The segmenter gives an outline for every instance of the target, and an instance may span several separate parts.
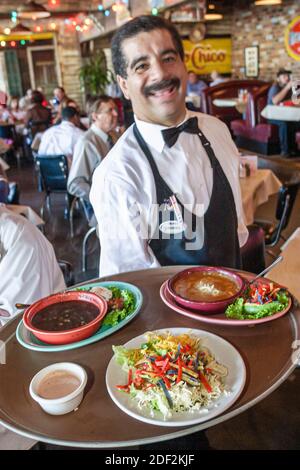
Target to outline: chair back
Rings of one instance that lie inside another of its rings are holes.
[[[46,193],[55,192],[67,192],[68,166],[67,159],[65,155],[37,155],[35,158],[36,166],[41,178],[42,186]]]
[[[249,93],[247,106],[246,113],[246,120],[248,125],[253,128],[257,125],[263,123],[267,123],[266,119],[261,116],[261,113],[267,104],[267,100],[269,88],[270,88],[271,84],[265,84],[254,91]]]
[[[294,205],[298,190],[299,184],[295,183],[293,184],[286,184],[281,187],[279,191],[277,204],[276,211],[276,218],[279,222],[277,228],[280,232],[286,228],[289,222],[292,210]]]
[[[9,124],[7,125],[0,125],[0,138],[5,139],[10,139],[14,141],[15,141],[16,137],[16,134],[15,127],[13,124]]]

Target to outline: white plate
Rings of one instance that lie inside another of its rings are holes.
[[[228,374],[225,380],[226,388],[230,390],[230,394],[223,395],[210,406],[202,410],[191,413],[188,412],[176,413],[169,419],[165,421],[160,413],[156,412],[155,417],[151,417],[149,409],[140,410],[128,394],[119,391],[115,386],[125,384],[127,380],[127,374],[116,361],[114,355],[109,364],[106,373],[106,385],[109,393],[112,399],[119,408],[129,415],[146,423],[163,426],[188,426],[209,420],[225,411],[235,402],[241,393],[244,387],[246,378],[246,370],[244,362],[238,351],[228,342],[222,338],[216,335],[203,330],[183,328],[170,328],[156,331],[161,334],[168,332],[174,335],[178,335],[186,333],[200,337],[202,341],[201,344],[209,349],[218,362],[225,365],[228,369]],[[124,346],[130,348],[136,348],[146,341],[145,335],[143,334],[127,342]]]

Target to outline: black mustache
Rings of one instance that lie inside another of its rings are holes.
[[[177,88],[177,90],[180,86],[180,81],[178,78],[174,77],[174,78],[162,80],[161,82],[152,85],[146,86],[144,88],[143,92],[146,97],[155,92],[160,91],[164,89],[169,88],[173,86]]]

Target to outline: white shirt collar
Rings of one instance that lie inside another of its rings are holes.
[[[139,120],[135,114],[134,116],[135,122],[137,127],[146,143],[151,147],[155,149],[157,152],[161,153],[165,145],[165,143],[161,131],[169,127],[157,124],[151,123]],[[184,119],[181,124],[180,122],[178,125],[182,124],[187,119],[190,117],[188,110]]]
[[[108,135],[101,129],[93,123],[91,126],[91,130],[98,136],[107,144],[108,142]]]

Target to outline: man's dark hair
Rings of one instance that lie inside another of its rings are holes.
[[[62,121],[70,121],[74,116],[79,115],[78,111],[73,107],[68,106],[64,108],[63,109],[61,114],[62,118]]]
[[[44,102],[44,97],[42,93],[37,90],[33,90],[31,98],[31,102],[35,104],[37,103],[42,104],[43,100]]]
[[[292,72],[288,70],[284,69],[279,69],[277,73],[277,78],[282,75],[290,75]]]
[[[169,31],[173,41],[175,48],[183,61],[184,59],[184,51],[180,36],[176,28],[168,21],[158,16],[150,15],[146,15],[137,17],[121,26],[113,36],[111,46],[113,66],[116,74],[124,78],[127,78],[127,62],[122,49],[122,44],[125,40],[133,37],[143,32],[149,32],[158,29]]]

